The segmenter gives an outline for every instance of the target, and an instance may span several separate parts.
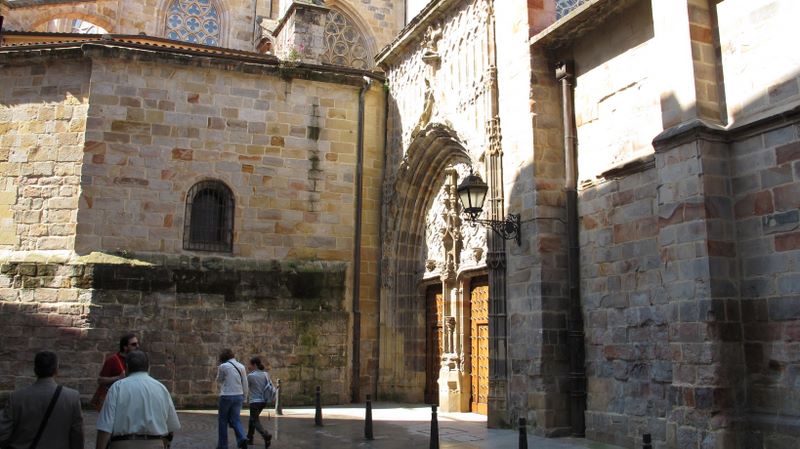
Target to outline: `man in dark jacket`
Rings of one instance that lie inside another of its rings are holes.
[[[48,351],[41,351],[35,355],[34,369],[37,379],[34,384],[11,393],[5,409],[0,417],[0,449],[29,449],[43,424],[37,447],[51,449],[82,449],[84,444],[83,427],[79,393],[74,389],[62,387],[56,398],[55,394],[58,388],[54,378],[58,370],[58,360],[55,353]],[[55,397],[55,401],[50,416],[43,425],[46,411]]]

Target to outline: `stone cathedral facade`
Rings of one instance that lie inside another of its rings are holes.
[[[153,360],[152,374],[167,385],[182,407],[213,404],[216,353],[227,345],[242,357],[265,356],[288,404],[308,404],[319,383],[329,404],[363,400],[367,393],[380,400],[438,403],[443,411],[482,413],[491,427],[508,427],[524,416],[532,432],[548,436],[576,435],[633,448],[650,432],[656,448],[789,448],[800,439],[800,58],[778,42],[797,42],[800,5],[791,0],[127,0],[3,0],[0,55],[0,395],[28,381],[30,352],[51,347],[62,355],[61,379],[90,398],[101,363],[121,332],[137,331]],[[464,215],[458,188],[471,173],[488,185],[482,221],[520,217],[517,235],[504,236]]]

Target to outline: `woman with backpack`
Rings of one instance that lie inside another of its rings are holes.
[[[274,401],[275,395],[275,388],[270,379],[260,358],[254,355],[249,362],[249,373],[247,377],[250,395],[249,402],[249,422],[247,436],[247,440],[248,444],[254,444],[253,436],[255,429],[261,434],[265,441],[265,448],[269,448],[271,443],[272,436],[262,426],[260,422],[259,416],[268,403]]]

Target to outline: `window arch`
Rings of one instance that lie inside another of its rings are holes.
[[[170,39],[193,43],[215,46],[221,46],[221,19],[219,9],[212,0],[172,0],[169,4],[166,14],[165,23],[165,36]]]
[[[188,192],[184,222],[184,249],[191,250],[228,252],[232,252],[235,202],[232,192],[223,182],[212,180],[198,182]]]
[[[326,16],[324,32],[324,51],[321,56],[321,62],[326,63],[351,67],[359,69],[370,69],[374,64],[369,46],[363,34],[352,20],[343,13],[335,9],[331,9]]]

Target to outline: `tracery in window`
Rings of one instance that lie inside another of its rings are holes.
[[[557,20],[565,16],[582,4],[589,0],[557,0],[556,6],[556,10]]]
[[[174,0],[167,11],[166,20],[166,37],[171,39],[214,46],[220,46],[220,21],[219,12],[211,0]]]
[[[346,16],[335,10],[330,10],[326,17],[324,36],[324,51],[321,57],[321,62],[361,69],[369,69],[373,64],[364,37]]]
[[[45,28],[45,32],[64,33],[91,34],[105,34],[109,32],[102,27],[85,20],[74,18],[55,18],[46,23]]]
[[[191,188],[187,196],[184,230],[184,249],[194,250],[232,252],[233,233],[234,201],[233,193],[226,185],[218,181],[202,181]]]

